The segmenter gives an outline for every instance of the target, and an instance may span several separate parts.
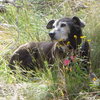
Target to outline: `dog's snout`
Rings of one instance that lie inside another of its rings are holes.
[[[55,33],[49,33],[49,35],[52,39],[53,37],[54,39]]]

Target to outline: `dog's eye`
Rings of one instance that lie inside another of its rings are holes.
[[[65,24],[61,24],[61,27],[65,27],[67,25]]]

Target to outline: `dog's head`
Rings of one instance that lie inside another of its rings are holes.
[[[85,26],[84,22],[77,17],[75,16],[72,18],[64,18],[57,20],[53,20],[49,21],[46,27],[48,28],[46,29],[52,29],[49,34],[49,35],[51,39],[51,40],[64,41],[70,37],[71,36],[78,35],[82,33],[81,30],[81,28]]]

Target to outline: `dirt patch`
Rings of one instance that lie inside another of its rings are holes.
[[[47,85],[46,84],[34,83],[19,83],[17,84],[0,84],[0,100],[29,100],[27,99],[32,100],[45,100],[42,98],[45,98],[47,94],[48,88],[47,90]]]

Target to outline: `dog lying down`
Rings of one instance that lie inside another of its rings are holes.
[[[27,70],[35,70],[35,68],[42,68],[45,60],[46,61],[50,64],[50,65],[55,63],[56,58],[62,59],[60,60],[63,61],[65,57],[73,51],[77,51],[78,46],[82,43],[82,38],[80,37],[84,35],[82,33],[82,29],[85,25],[84,22],[81,21],[78,17],[74,16],[73,18],[64,18],[56,20],[53,20],[49,21],[46,27],[47,29],[51,29],[50,34],[49,32],[50,39],[51,37],[51,42],[46,42],[48,41],[42,42],[32,42],[21,45],[17,50],[16,49],[12,56],[9,63],[9,67],[13,70],[17,69],[14,66],[17,61],[19,65],[19,66],[24,69]],[[79,56],[86,56],[86,58],[89,58],[89,47],[88,42],[84,42],[81,51],[81,55]]]

